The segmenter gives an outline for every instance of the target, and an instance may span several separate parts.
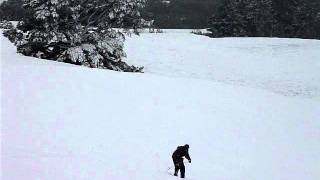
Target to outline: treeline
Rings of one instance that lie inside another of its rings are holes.
[[[278,37],[295,38],[293,37],[302,38],[313,38],[320,39],[320,0],[224,0],[223,4],[219,8],[212,16],[209,25],[212,37],[218,37]]]
[[[199,29],[208,28],[211,33],[210,36],[215,37],[287,37],[310,38],[320,39],[320,0],[148,0],[146,5],[141,12],[143,17],[148,20],[154,19],[154,27],[164,29],[170,28],[193,29]],[[9,0],[1,4],[0,9],[0,15],[1,19],[14,20],[20,20],[28,14],[22,7],[22,0]]]
[[[209,20],[214,11],[216,10],[219,5],[220,0],[148,0],[145,7],[141,12],[145,18],[149,20],[153,18],[155,27],[164,29],[167,28],[207,28]],[[27,14],[26,10],[22,8],[23,0],[7,0],[0,5],[0,18],[8,20],[20,20],[24,18]]]
[[[144,16],[149,19],[154,19],[154,25],[159,28],[164,28],[164,29],[168,28],[181,29],[198,29],[207,28],[209,20],[212,15],[218,8],[221,4],[223,0],[148,0],[143,12]]]

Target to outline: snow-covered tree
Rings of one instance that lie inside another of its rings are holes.
[[[24,7],[31,11],[32,16],[18,25],[18,30],[23,33],[16,41],[18,51],[25,55],[61,61],[98,68],[106,68],[119,71],[141,72],[143,68],[137,68],[133,66],[129,66],[121,60],[125,55],[123,48],[124,37],[123,32],[114,28],[118,28],[133,29],[136,33],[138,28],[149,25],[141,18],[139,10],[143,7],[145,0],[25,0]]]
[[[10,21],[4,20],[0,22],[0,29],[9,29],[13,28],[13,25]]]

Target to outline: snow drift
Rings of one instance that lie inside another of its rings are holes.
[[[163,55],[165,44],[157,44],[158,51],[151,56],[148,42],[153,38],[157,39],[158,35],[143,35],[141,39],[130,39],[128,44],[140,45],[135,47],[128,47],[129,58],[136,60],[147,67],[148,71],[144,74],[119,73],[105,70],[92,69],[16,55],[13,45],[1,36],[1,98],[2,110],[1,130],[2,150],[1,154],[2,176],[4,180],[64,179],[127,180],[172,180],[177,178],[168,175],[168,169],[172,167],[171,154],[177,145],[189,143],[192,164],[187,164],[186,173],[187,179],[200,180],[246,180],[250,179],[269,180],[315,180],[320,179],[320,142],[320,103],[316,98],[284,96],[261,88],[239,86],[239,83],[229,83],[213,81],[207,75],[206,61],[211,53],[200,53],[200,62],[196,61],[191,62],[184,58],[177,58],[182,68],[170,64],[174,59],[165,59],[171,54]],[[256,71],[248,71],[248,65],[226,58],[226,65],[219,61],[219,72],[227,72],[225,77],[219,76],[217,78],[229,79],[229,69],[241,65],[248,74],[239,78],[252,82],[251,78],[262,74],[249,74]],[[194,46],[199,37],[189,34],[182,34],[188,40],[173,50],[177,57],[186,57],[180,52],[187,52],[189,43]],[[219,57],[238,56],[244,56],[243,46],[234,43],[228,52],[221,52]],[[274,68],[274,72],[283,73],[274,60],[271,64]],[[223,42],[229,40],[218,40],[220,48],[229,49]],[[312,73],[299,77],[308,82]],[[261,68],[259,62],[253,62],[252,69]],[[308,61],[299,61],[301,67],[308,66]],[[168,33],[158,37],[176,37]],[[253,45],[255,40],[243,40]],[[271,43],[282,43],[273,39]],[[193,66],[192,62],[203,67]],[[287,62],[293,62],[288,56]],[[207,46],[214,50],[218,45],[212,47]],[[136,56],[129,49],[135,50]],[[149,63],[142,59],[150,59]],[[197,72],[195,76],[191,76],[193,72]],[[300,42],[292,39],[293,43]],[[267,67],[266,71],[273,67]]]

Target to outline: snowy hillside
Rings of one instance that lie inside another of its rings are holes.
[[[178,179],[167,174],[172,171],[171,154],[177,145],[190,144],[190,153],[193,164],[186,164],[186,178],[195,180],[320,180],[320,138],[319,63],[320,55],[316,49],[320,47],[320,41],[268,39],[210,39],[185,33],[168,33],[164,34],[142,34],[140,38],[135,37],[129,38],[127,43],[128,59],[132,63],[146,66],[146,74],[133,74],[86,68],[72,65],[21,56],[15,53],[14,47],[1,34],[1,129],[2,150],[1,154],[2,180],[33,180],[37,179],[54,180],[173,180]]]
[[[196,78],[236,85],[265,89],[280,94],[287,96],[293,96],[313,98],[320,100],[320,40],[314,40],[289,39],[267,38],[230,38],[212,39],[208,37],[191,34],[186,30],[166,30],[167,33],[161,34],[141,34],[141,37],[133,36],[127,39],[127,43],[128,61],[133,64],[145,65],[147,73],[179,77]]]

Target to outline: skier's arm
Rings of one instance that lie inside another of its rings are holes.
[[[191,164],[191,159],[189,155],[188,150],[186,152],[185,158],[188,159],[188,160]]]

